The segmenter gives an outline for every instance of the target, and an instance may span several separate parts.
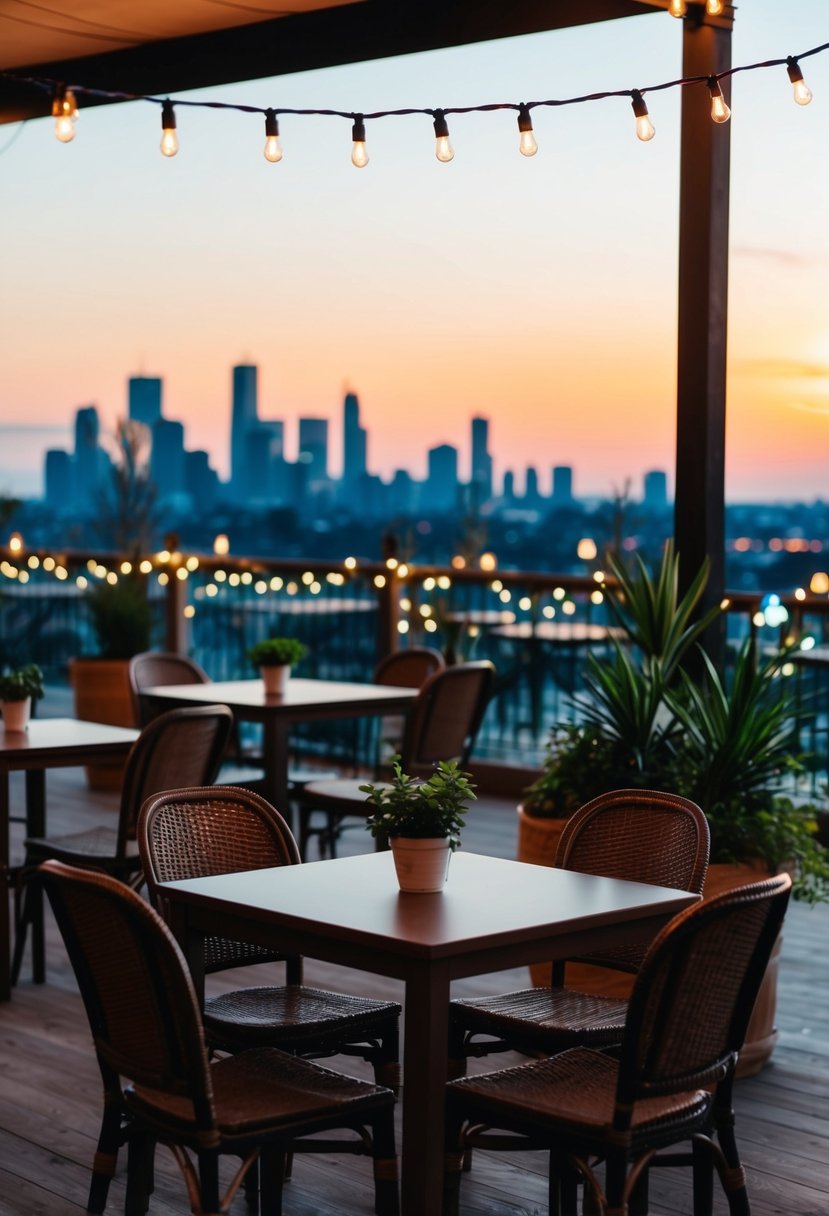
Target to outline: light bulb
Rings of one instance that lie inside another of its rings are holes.
[[[368,164],[369,158],[366,147],[366,141],[365,126],[362,115],[355,115],[352,130],[352,148],[351,157],[352,163],[355,167],[362,168]]]
[[[655,134],[655,129],[650,119],[646,103],[638,90],[633,90],[631,95],[632,99],[632,106],[636,121],[635,126],[637,138],[641,141],[646,142],[652,139]]]
[[[731,115],[731,111],[726,102],[719,83],[715,77],[709,77],[707,84],[711,98],[711,117],[714,122],[719,123],[724,123],[728,121]]]
[[[671,15],[676,18],[681,18],[686,15],[687,7],[686,0],[669,0],[669,5],[668,10]]]
[[[712,16],[717,16],[722,14],[724,7],[723,0],[706,0],[706,14]]]
[[[77,104],[73,92],[59,83],[55,88],[52,103],[52,115],[55,119],[55,135],[60,142],[68,143],[75,138],[75,125],[78,115]]]
[[[519,149],[522,155],[529,157],[537,154],[538,146],[533,131],[529,108],[525,103],[519,106],[518,121],[518,126],[520,134],[519,141]]]
[[[60,142],[67,143],[73,140],[75,136],[75,123],[66,115],[61,115],[56,118],[55,127],[55,133],[56,137]]]
[[[72,90],[68,88],[65,91],[63,104],[64,110],[73,122],[77,121],[79,114],[76,98]]]
[[[278,123],[274,110],[268,109],[265,115],[265,126],[266,138],[264,148],[265,159],[272,163],[277,163],[282,160],[283,153],[279,135]]]
[[[168,98],[162,105],[162,138],[160,148],[163,155],[167,157],[174,157],[179,149],[179,145],[176,128],[176,120],[172,102]]]
[[[787,71],[791,82],[793,86],[794,99],[797,104],[802,106],[810,103],[813,96],[812,92],[806,84],[801,70],[798,63],[792,59],[787,60]]]
[[[454,157],[454,152],[449,139],[448,126],[443,111],[434,111],[434,130],[436,138],[435,154],[438,160],[444,163],[450,163]]]

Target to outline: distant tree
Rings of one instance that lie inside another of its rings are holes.
[[[4,530],[17,511],[21,508],[22,504],[20,500],[10,497],[4,495],[0,495],[0,530]]]
[[[128,419],[122,419],[117,424],[113,444],[111,469],[98,496],[98,517],[94,528],[102,545],[133,557],[149,550],[158,521],[156,508],[157,490],[150,474],[149,460],[150,444],[148,429],[144,425]]]

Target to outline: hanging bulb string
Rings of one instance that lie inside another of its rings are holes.
[[[431,117],[502,111],[527,112],[541,108],[555,108],[615,98],[633,98],[634,92],[640,96],[674,88],[701,85],[710,86],[710,81],[719,82],[743,72],[796,65],[801,61],[829,50],[829,41],[798,54],[734,66],[719,73],[678,78],[636,89],[603,90],[566,98],[554,98],[525,102],[494,102],[467,106],[409,107],[361,112],[363,123],[386,118],[420,115]],[[333,117],[354,121],[355,111],[326,108],[259,106],[235,102],[183,99],[173,98],[172,102],[177,109],[188,108],[222,110],[266,116]],[[172,99],[165,97],[101,89],[74,83],[65,87],[78,97],[94,98],[104,101],[145,101],[162,107]],[[29,85],[52,94],[62,82],[46,77],[25,75],[2,69],[0,77],[21,84]]]

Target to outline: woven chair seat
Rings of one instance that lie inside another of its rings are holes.
[[[83,831],[45,838],[29,838],[26,842],[27,853],[30,859],[52,857],[62,860],[84,859],[91,860],[98,858],[111,863],[116,862],[118,835],[116,830],[108,827],[99,827]],[[123,860],[124,868],[138,868],[140,861],[135,843],[129,842],[128,855]]]
[[[490,1034],[550,1051],[553,1040],[560,1050],[589,1038],[594,1046],[604,1046],[620,1041],[627,1011],[627,1000],[600,996],[559,988],[538,988],[480,999],[452,1001],[451,1016],[459,1016],[467,1033]],[[474,1053],[474,1047],[466,1049]]]
[[[448,1086],[449,1095],[456,1089],[473,1096],[476,1118],[485,1119],[490,1109],[498,1126],[498,1114],[510,1113],[522,1122],[530,1125],[536,1119],[547,1129],[559,1127],[562,1132],[576,1133],[586,1139],[605,1139],[611,1134],[618,1075],[618,1061],[588,1048],[574,1048],[551,1058],[452,1082]],[[653,1141],[661,1130],[674,1136],[679,1123],[687,1123],[690,1130],[704,1122],[712,1101],[712,1094],[702,1088],[685,1092],[645,1098],[635,1104],[631,1127],[633,1144],[640,1138]]]
[[[203,1020],[209,1039],[239,1042],[252,1046],[262,1042],[287,1042],[300,1047],[304,1040],[317,1045],[323,1037],[358,1042],[364,1032],[368,1039],[377,1034],[379,1020],[386,1018],[396,1020],[402,1011],[399,1004],[336,993],[298,985],[241,988],[208,999],[205,1003]]]
[[[280,1125],[307,1124],[317,1119],[323,1123],[333,1118],[353,1117],[356,1123],[370,1118],[372,1113],[392,1105],[395,1097],[388,1089],[343,1075],[272,1048],[263,1048],[214,1061],[210,1071],[217,1128],[223,1137],[248,1136],[262,1129],[277,1129]],[[189,1099],[138,1086],[127,1088],[125,1096],[129,1107],[142,1116],[166,1124],[180,1134],[193,1124],[193,1105]]]

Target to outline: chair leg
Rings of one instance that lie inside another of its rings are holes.
[[[11,968],[11,982],[14,986],[19,979],[28,933],[28,927],[32,926],[32,975],[34,983],[43,983],[45,979],[45,952],[43,890],[28,857],[19,876],[15,890],[15,942]]]
[[[453,1115],[451,1111],[447,1111],[445,1127],[445,1153],[444,1164],[443,1209],[442,1216],[459,1216],[459,1208],[460,1186],[464,1154],[461,1137],[461,1131],[463,1120]]]
[[[93,1170],[87,1204],[87,1212],[99,1214],[104,1212],[106,1205],[110,1184],[116,1172],[118,1151],[121,1143],[121,1130],[122,1108],[120,1095],[105,1093],[103,1116],[93,1166]]]
[[[701,1142],[695,1139],[692,1144],[693,1211],[694,1216],[710,1216],[713,1211],[713,1156],[707,1141]]]
[[[398,1162],[396,1153],[393,1109],[390,1107],[373,1121],[372,1127],[373,1145],[373,1163],[375,1190],[375,1216],[399,1216],[399,1195]]]
[[[649,1172],[645,1167],[636,1180],[630,1198],[630,1216],[648,1216],[649,1202],[649,1192],[648,1188]]]
[[[260,1204],[261,1216],[281,1216],[282,1210],[283,1184],[285,1173],[285,1151],[280,1148],[269,1147],[261,1150],[259,1158]]]
[[[379,1045],[372,1054],[371,1058],[376,1084],[390,1088],[398,1097],[401,1080],[399,1026],[396,1017],[390,1025],[381,1033]]]
[[[206,1215],[220,1212],[220,1204],[218,1160],[218,1152],[210,1150],[198,1153],[198,1165],[201,1212]]]
[[[150,1196],[154,1188],[153,1175],[154,1141],[147,1135],[132,1128],[128,1143],[128,1156],[127,1179],[125,1202],[125,1216],[143,1216],[149,1210]]]

